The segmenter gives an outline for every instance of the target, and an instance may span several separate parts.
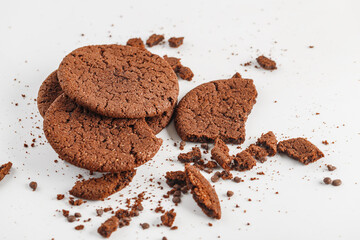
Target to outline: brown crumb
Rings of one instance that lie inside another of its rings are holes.
[[[7,163],[0,166],[0,182],[8,173],[9,175],[10,170],[12,166],[12,163],[10,162]]]
[[[74,228],[77,230],[83,230],[84,229],[84,225],[79,225]]]
[[[169,64],[173,70],[173,71],[177,73],[179,69],[182,65],[180,60],[181,60],[180,58],[170,57],[169,57],[166,55],[163,56],[163,57]]]
[[[309,48],[314,48],[314,46],[310,45]]]
[[[146,44],[147,46],[152,47],[159,44],[160,42],[164,40],[164,35],[153,34],[147,39]]]
[[[116,231],[119,226],[119,219],[116,217],[114,216],[108,219],[103,223],[101,225],[98,229],[98,233],[102,236],[106,238],[109,238],[114,231]]]
[[[188,81],[191,81],[194,76],[193,72],[192,71],[189,67],[181,66],[178,71],[178,73],[180,77],[181,78]]]
[[[342,182],[340,179],[336,179],[332,181],[332,185],[335,186],[339,186],[343,183]]]
[[[228,192],[227,190],[227,195],[228,197],[232,197],[234,194],[234,192],[229,190]]]
[[[327,140],[325,140],[321,142],[323,143],[321,144],[328,145],[329,144]]]
[[[337,169],[335,166],[331,165],[327,165],[327,167],[329,171],[333,171]]]
[[[68,210],[64,210],[63,208],[62,213],[64,217],[68,217],[69,215],[69,211]]]
[[[70,204],[74,206],[78,206],[82,205],[85,201],[84,201],[81,199],[76,200],[72,199],[70,199],[69,201],[69,205]]]
[[[100,216],[100,218],[103,214],[104,213],[103,209],[96,209],[97,216]]]
[[[30,187],[34,192],[37,188],[37,182],[32,181],[32,183],[31,181],[29,185]]]
[[[276,62],[264,56],[260,56],[256,59],[257,61],[261,67],[267,70],[273,70],[277,69],[276,64]]]
[[[143,228],[141,229],[145,229],[144,230],[149,228],[151,226],[147,223],[143,223],[139,225]]]
[[[196,162],[201,159],[201,152],[199,148],[197,147],[193,147],[191,152],[186,153],[182,153],[178,155],[178,160],[183,163]]]
[[[64,199],[65,195],[63,194],[57,194],[57,200],[61,200]]]
[[[242,77],[240,73],[236,72],[232,77],[233,78],[240,78],[241,80]]]
[[[145,47],[144,43],[141,38],[132,38],[128,40],[126,44],[128,46],[136,47],[138,48],[145,49]]]
[[[180,145],[179,148],[180,150],[184,150],[184,148],[186,144],[186,142],[185,141],[181,141],[179,145]]]
[[[323,180],[324,183],[327,184],[331,184],[332,182],[331,178],[327,177],[326,176]]]
[[[176,214],[174,211],[174,209],[170,209],[172,210],[165,212],[165,214],[161,216],[161,218],[162,224],[168,227],[171,227],[173,224],[175,220]]]
[[[176,38],[177,37],[173,37],[168,40],[170,48],[171,47],[176,48],[183,44],[184,37],[180,37]]]
[[[72,215],[71,215],[67,217],[68,222],[72,222],[76,221],[76,217]]]

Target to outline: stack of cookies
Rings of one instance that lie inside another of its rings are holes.
[[[177,77],[170,65],[162,58],[144,49],[129,46],[115,45],[96,45],[82,47],[73,51],[62,60],[58,69],[51,74],[41,85],[38,96],[38,106],[40,114],[44,117],[43,127],[47,139],[60,158],[74,165],[91,171],[104,172],[117,176],[122,172],[131,171],[150,160],[157,153],[163,141],[155,136],[170,122],[178,97],[179,89]]]

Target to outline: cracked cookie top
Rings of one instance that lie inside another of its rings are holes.
[[[151,117],[160,115],[171,108],[177,100],[179,89],[177,77],[168,63],[160,57],[148,51],[134,47],[118,45],[94,45],[79,48],[73,51],[64,58],[59,67],[57,74],[60,84],[64,92],[73,100],[80,105],[89,109],[92,111],[105,116],[119,118],[134,118]]]
[[[182,140],[196,142],[214,142],[217,137],[227,143],[243,143],[245,139],[245,123],[256,101],[257,92],[252,79],[231,78],[233,79],[212,81],[201,85],[188,92],[183,99],[179,102],[175,115],[175,126],[178,133]]]
[[[107,172],[117,172],[130,170],[145,163],[153,157],[157,152],[162,144],[162,140],[156,137],[143,118],[141,119],[117,119],[101,116],[90,111],[78,105],[62,94],[53,102],[47,111],[44,120],[44,131],[47,139],[60,158],[72,164],[92,171]]]

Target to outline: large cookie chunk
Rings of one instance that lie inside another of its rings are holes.
[[[69,192],[72,195],[76,197],[85,199],[90,200],[102,200],[126,187],[132,180],[136,173],[136,169],[131,171],[128,171],[116,173],[108,173],[101,177],[97,178],[91,178],[87,180],[77,181],[74,186]]]
[[[44,130],[46,137],[53,148],[59,155],[60,158],[79,167],[94,171],[105,172],[117,172],[130,170],[141,165],[151,159],[157,152],[162,144],[162,140],[156,137],[153,132],[146,123],[144,119],[116,119],[104,117],[96,114],[76,104],[63,94],[55,100],[46,113],[44,120]]]
[[[78,48],[66,56],[61,63],[57,73],[60,84],[64,92],[73,100],[80,105],[87,108],[92,111],[105,116],[117,118],[135,118],[152,117],[160,115],[173,106],[177,99],[179,89],[177,76],[167,62],[157,55],[150,53],[149,51],[134,47],[118,45],[96,45]]]
[[[245,139],[245,124],[247,117],[256,101],[257,92],[252,80],[248,79],[233,78],[233,79],[214,81],[200,85],[189,92],[185,96],[179,103],[176,112],[175,119],[175,126],[178,133],[182,140],[194,142],[214,142],[217,137],[227,143],[243,143]]]

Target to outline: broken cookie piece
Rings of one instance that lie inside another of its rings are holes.
[[[254,157],[262,163],[266,161],[267,160],[266,157],[268,156],[268,152],[263,148],[254,144],[252,144],[244,151],[247,151],[250,155]]]
[[[170,48],[171,47],[176,48],[183,44],[184,37],[180,37],[176,38],[177,37],[173,37],[168,40]]]
[[[181,63],[181,59],[180,58],[170,57],[166,56],[168,55],[164,55],[163,57],[169,64],[173,70],[173,71],[177,73],[179,69],[182,65]]]
[[[171,210],[164,213],[165,214],[161,216],[161,220],[163,225],[169,227],[171,227],[173,224],[175,220],[176,214],[174,211],[174,209],[171,209]]]
[[[194,199],[202,210],[206,215],[213,218],[220,219],[221,217],[221,208],[218,196],[215,190],[211,185],[203,176],[196,167],[189,165],[191,164],[186,164],[185,167],[186,181],[189,188],[190,189]]]
[[[191,152],[186,153],[182,153],[178,155],[178,160],[183,163],[196,162],[200,160],[201,158],[201,150],[197,147],[193,147]]]
[[[128,46],[136,47],[138,48],[145,49],[145,47],[144,43],[141,38],[132,38],[128,40],[126,44]]]
[[[212,150],[211,151],[211,158],[215,160],[225,171],[229,171],[230,170],[231,160],[232,160],[230,155],[229,154],[229,149],[225,143],[219,138],[218,137],[215,141],[215,144]]]
[[[8,173],[9,175],[10,170],[12,166],[12,163],[10,162],[7,163],[0,166],[0,182]]]
[[[103,223],[101,225],[98,229],[98,233],[105,238],[109,238],[113,232],[114,232],[118,229],[119,225],[119,219],[116,217],[114,216],[108,219]]]
[[[244,150],[244,151],[241,152],[237,154],[233,160],[233,163],[231,168],[232,170],[241,171],[246,171],[251,169],[256,165],[256,161],[249,153],[249,152]]]
[[[164,40],[164,35],[153,34],[147,39],[146,44],[147,46],[151,47],[157,45],[162,41]]]
[[[263,134],[262,134],[260,138],[257,140],[256,145],[265,148],[269,156],[273,156],[276,154],[277,150],[277,140],[273,132],[271,131],[267,132],[269,133]]]
[[[234,78],[240,78],[241,80],[242,77],[240,73],[238,72],[237,72],[231,77]]]
[[[260,56],[256,59],[257,61],[261,67],[267,70],[273,70],[277,69],[276,64],[276,62],[264,56]]]
[[[177,72],[181,79],[182,78],[184,80],[191,81],[194,76],[193,72],[192,71],[189,67],[181,66],[178,70],[178,72]]]
[[[177,184],[177,185],[181,186],[185,186],[186,184],[186,176],[184,171],[169,171],[171,172],[166,172],[166,177],[165,175],[166,181],[166,183],[171,187],[172,187]]]
[[[111,195],[119,191],[128,185],[132,180],[136,173],[136,169],[131,171],[127,171],[118,173],[110,173],[103,176],[99,178],[91,178],[87,180],[77,181],[74,187],[70,190],[70,194],[76,197],[91,200],[102,200]]]
[[[284,153],[285,153],[290,157],[306,165],[310,163],[314,162],[323,157],[324,157],[324,154],[313,144],[309,141],[304,138],[292,138],[294,139],[290,139],[279,142],[277,148],[279,152]]]

